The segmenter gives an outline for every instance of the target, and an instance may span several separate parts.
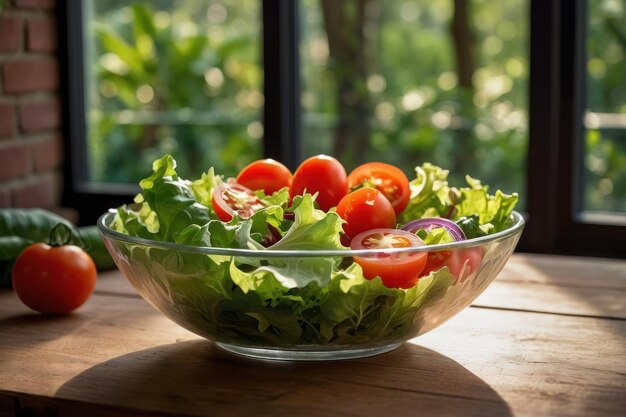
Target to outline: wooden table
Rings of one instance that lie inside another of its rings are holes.
[[[626,261],[515,254],[493,285],[469,308],[439,328],[402,346],[394,352],[364,359],[321,363],[262,361],[234,356],[172,323],[138,297],[118,272],[101,274],[95,295],[80,309],[70,316],[51,318],[32,313],[8,290],[0,291],[0,416],[110,416],[125,415],[158,416],[182,415],[235,416],[413,416],[417,415],[510,416],[617,416],[626,414]]]

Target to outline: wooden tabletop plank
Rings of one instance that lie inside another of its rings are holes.
[[[509,282],[547,284],[568,287],[585,287],[615,289],[626,289],[626,260],[618,259],[538,254],[514,253],[510,259],[504,279]]]
[[[514,254],[492,285],[475,301],[474,305],[486,307],[546,312],[557,314],[577,315],[626,319],[626,261],[622,260],[529,254]]]
[[[546,415],[593,416],[618,415],[625,407],[626,371],[623,358],[626,353],[626,321],[481,308],[469,308],[433,332],[415,339],[389,354],[357,360],[325,363],[290,363],[245,359],[227,353],[170,322],[142,300],[134,296],[98,293],[76,313],[65,317],[48,318],[29,312],[11,292],[0,292],[0,398],[16,401],[32,415],[47,415],[51,409],[81,410],[95,416],[127,414],[146,415],[311,415],[367,416],[372,415],[459,415],[529,416]]]

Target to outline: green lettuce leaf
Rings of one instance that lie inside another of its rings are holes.
[[[271,250],[322,250],[345,249],[340,240],[340,233],[342,230],[343,221],[336,212],[325,212],[315,208],[314,203],[313,196],[309,194],[294,197],[291,209],[294,213],[295,217],[294,221],[280,241],[270,247]]]
[[[119,207],[113,226],[117,231],[154,240],[174,242],[177,234],[185,230],[190,224],[205,225],[210,219],[208,207],[197,202],[191,182],[179,178],[176,172],[176,162],[170,155],[166,155],[153,163],[153,174],[139,182],[143,191],[135,198],[135,205]]]
[[[480,181],[469,176],[466,176],[466,180],[469,186],[459,189],[458,198],[455,208],[455,214],[453,220],[458,220],[464,217],[474,216],[478,216],[479,227],[483,232],[487,234],[503,230],[509,226],[511,213],[515,206],[518,200],[518,194],[514,193],[509,195],[497,190],[495,195],[488,194],[488,186],[482,185]]]
[[[420,167],[416,167],[416,178],[410,182],[411,196],[408,204],[398,218],[398,223],[406,223],[412,220],[427,217],[445,217],[450,210],[449,194],[450,190],[447,179],[449,171],[440,168],[430,163],[425,163]]]
[[[427,245],[441,244],[445,243],[449,243],[455,240],[445,227],[436,227],[427,231],[422,229],[417,232],[417,236],[421,238],[423,242]]]
[[[489,188],[476,179],[466,175],[467,186],[460,188],[451,187],[446,180],[449,172],[429,163],[425,163],[420,167],[416,167],[416,178],[410,182],[411,196],[408,205],[398,218],[399,223],[406,223],[412,220],[427,217],[442,217],[451,219],[458,222],[468,238],[501,231],[510,225],[510,215],[518,200],[518,194],[505,194],[499,190],[493,195],[489,194]]]
[[[214,174],[214,169],[211,167],[207,172],[202,174],[200,178],[191,182],[191,189],[197,201],[201,204],[208,208],[212,208],[212,202],[213,190],[219,185],[223,183],[222,178]]]

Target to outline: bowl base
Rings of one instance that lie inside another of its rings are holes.
[[[276,349],[245,347],[223,343],[215,342],[217,346],[226,351],[240,355],[259,359],[263,359],[289,361],[321,361],[340,360],[362,358],[382,354],[397,349],[403,343],[398,343],[382,346],[368,348],[352,349],[322,350],[298,350]]]

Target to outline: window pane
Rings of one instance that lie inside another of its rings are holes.
[[[583,196],[582,209],[586,211],[604,211],[626,213],[626,51],[626,13],[624,2],[619,0],[591,0],[589,4],[589,17],[587,51],[587,111],[585,116],[586,136],[586,145],[583,178]]]
[[[166,153],[172,153],[177,160],[181,176],[197,176],[213,165],[221,173],[231,175],[247,163],[260,156],[263,128],[259,117],[263,104],[260,47],[260,17],[259,2],[255,0],[226,0],[210,2],[195,0],[163,1],[92,0],[84,2],[85,77],[87,133],[88,181],[134,183],[149,172],[152,161]]]
[[[411,175],[416,165],[429,161],[450,170],[450,179],[454,184],[463,185],[466,173],[507,192],[518,191],[523,197],[527,143],[528,21],[528,0],[498,2],[479,0],[392,0],[388,1],[364,0],[337,1],[327,0],[304,0],[302,8],[302,61],[303,149],[306,156],[317,153],[327,153],[339,157],[349,170],[363,161],[380,160],[395,164]]]

